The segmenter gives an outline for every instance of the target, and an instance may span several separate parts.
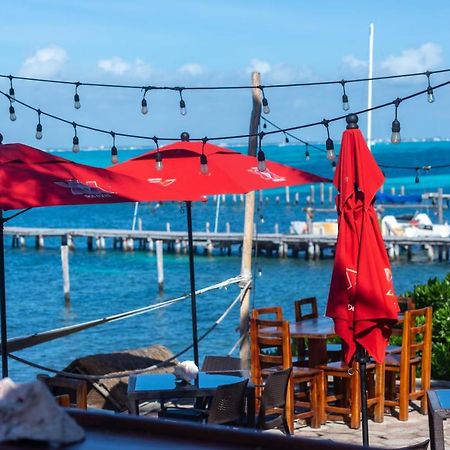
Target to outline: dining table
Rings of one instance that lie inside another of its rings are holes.
[[[244,370],[233,374],[223,374],[203,372],[198,373],[196,379],[190,383],[183,381],[177,380],[173,373],[143,374],[131,375],[129,379],[128,391],[127,395],[130,414],[139,415],[139,403],[146,401],[158,401],[162,407],[166,401],[185,398],[205,398],[214,396],[218,386],[236,383],[250,378],[248,371]],[[255,427],[255,389],[253,384],[250,380],[247,386],[245,394],[246,400],[247,423],[248,427]]]

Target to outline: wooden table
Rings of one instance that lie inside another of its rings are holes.
[[[199,372],[194,384],[177,383],[175,377],[172,373],[131,375],[129,378],[128,393],[128,398],[129,410],[131,414],[139,415],[139,403],[145,401],[159,401],[161,405],[167,400],[183,398],[195,398],[210,397],[214,395],[218,386],[223,385],[232,384],[243,380],[249,378],[248,371],[242,371],[240,376],[232,375],[214,374],[203,372]],[[250,381],[246,388],[247,420],[249,427],[255,427],[255,391],[254,386]]]

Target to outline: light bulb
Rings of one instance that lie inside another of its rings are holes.
[[[334,146],[334,144],[331,138],[327,138],[326,143],[326,152],[327,150],[326,156],[329,161],[334,161],[335,157]]]
[[[42,130],[42,126],[39,122],[36,127],[36,132],[35,136],[37,140],[38,140],[42,139],[43,135]]]
[[[143,98],[141,104],[141,112],[144,116],[145,115],[148,113],[148,109],[147,102],[145,98]]]
[[[305,158],[308,162],[310,159],[310,154],[308,149],[306,149],[305,152]]]
[[[10,119],[11,121],[15,121],[16,120],[16,116],[14,107],[11,105],[9,108]]]
[[[349,102],[348,100],[348,96],[345,94],[343,94],[342,97],[342,107],[344,111],[348,111],[350,108]]]
[[[400,122],[396,119],[392,122],[392,126],[391,143],[393,144],[397,144],[401,142],[400,127]]]
[[[184,116],[187,114],[185,102],[182,98],[180,101],[180,114]]]
[[[78,153],[80,151],[79,140],[78,136],[75,135],[73,138],[73,145],[72,150],[74,153]]]
[[[332,164],[332,171],[335,172],[336,170],[336,163],[333,159]]]
[[[81,106],[79,94],[77,93],[75,93],[74,98],[74,108],[76,109],[80,109]]]
[[[258,171],[262,172],[266,171],[266,164],[265,155],[263,151],[261,150],[259,150],[257,155],[258,163]]]
[[[201,154],[200,157],[200,170],[202,174],[206,175],[209,171],[207,160],[207,158],[205,154]]]
[[[111,149],[111,160],[112,164],[114,164],[118,163],[118,151],[116,146],[114,144]]]
[[[3,142],[3,138],[4,139],[2,134],[0,132],[0,144],[4,143]]]
[[[158,151],[156,154],[155,160],[156,170],[158,171],[162,171],[163,167],[162,154]]]
[[[430,85],[427,90],[427,99],[429,103],[433,103],[435,100],[433,89],[432,89]]]
[[[419,183],[420,182],[418,170],[417,172],[416,170],[415,183]]]
[[[266,97],[263,97],[262,102],[263,110],[264,114],[269,114],[270,112],[270,108],[268,104],[268,101]]]
[[[289,144],[289,139],[286,135],[285,140],[286,145],[288,142]]]
[[[15,101],[15,92],[13,87],[12,87],[9,89],[9,93],[10,101],[13,102]]]

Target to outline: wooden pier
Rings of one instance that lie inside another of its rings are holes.
[[[139,250],[152,252],[156,250],[156,242],[161,241],[165,252],[187,254],[187,231],[165,231],[105,229],[49,228],[5,227],[5,235],[12,237],[11,243],[13,247],[23,247],[27,245],[33,245],[37,248],[43,248],[47,239],[60,239],[62,245],[67,245],[70,249],[74,249],[84,240],[89,251],[111,249],[119,249],[125,251]],[[307,259],[318,259],[327,255],[333,256],[336,236],[330,235],[308,234],[260,233],[254,236],[253,245],[258,254],[264,256],[293,257],[303,257]],[[425,252],[429,260],[449,260],[450,238],[421,236],[420,237],[384,236],[386,246],[390,259],[398,259],[403,252],[410,259],[415,251]],[[243,232],[222,232],[198,231],[193,234],[196,253],[210,255],[217,253],[227,255],[240,254],[243,237]]]

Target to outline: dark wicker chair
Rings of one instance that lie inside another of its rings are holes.
[[[286,417],[286,402],[288,385],[291,374],[292,368],[286,369],[271,373],[267,378],[263,388],[263,393],[260,399],[260,408],[257,423],[257,429],[264,430],[275,428],[281,429],[285,434],[290,435],[289,428]]]
[[[429,439],[428,439],[424,441],[416,444],[413,444],[409,446],[398,448],[390,448],[387,450],[427,450],[429,442]]]
[[[245,409],[245,393],[249,379],[247,379],[236,383],[218,386],[215,394],[212,398],[210,405],[207,409],[173,407],[163,409],[158,413],[158,417],[176,420],[184,420],[210,423],[208,424],[242,425]]]
[[[241,359],[229,356],[221,356],[209,355],[205,357],[202,366],[201,371],[204,372],[221,374],[232,375],[240,375],[241,367]]]

